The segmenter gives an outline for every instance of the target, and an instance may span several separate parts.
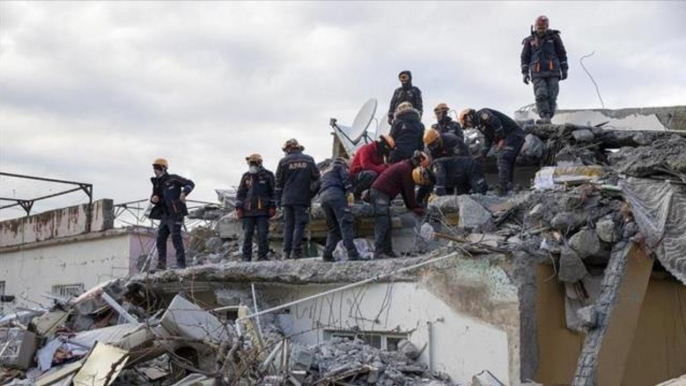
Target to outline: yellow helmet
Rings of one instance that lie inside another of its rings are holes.
[[[395,148],[395,142],[393,138],[389,135],[385,134],[381,134],[379,138],[379,140],[384,141],[388,149],[392,149],[391,150]]]
[[[423,142],[428,146],[432,144],[437,141],[440,141],[440,134],[438,130],[432,128],[425,131],[423,139]]]
[[[439,113],[437,112],[442,111],[446,112],[450,110],[446,103],[439,103],[434,109],[434,113]]]
[[[263,161],[263,160],[260,154],[254,153],[256,154],[252,154],[247,157],[246,156],[246,161],[249,163],[253,162],[261,165]]]
[[[473,118],[475,114],[475,110],[470,108],[466,108],[461,111],[460,112],[458,116],[459,123],[464,127],[471,127],[474,125]]]
[[[157,166],[165,167],[163,168],[167,169],[169,165],[167,160],[163,158],[158,158],[154,160],[152,165],[154,166],[158,165]]]
[[[282,147],[282,151],[286,152],[287,151],[291,149],[295,149],[304,150],[304,146],[300,145],[298,141],[294,138],[287,140]]]
[[[416,185],[430,185],[431,182],[426,168],[420,166],[413,169],[412,176],[413,180]]]

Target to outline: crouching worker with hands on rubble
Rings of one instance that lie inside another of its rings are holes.
[[[302,248],[302,244],[305,227],[309,221],[309,209],[312,198],[318,189],[313,188],[320,178],[320,172],[313,158],[303,153],[304,147],[295,139],[290,139],[283,145],[282,150],[286,155],[280,160],[276,174],[276,195],[277,207],[282,207],[284,222],[284,257],[288,259],[292,258],[296,259],[304,257]]]
[[[485,142],[479,161],[483,161],[489,152],[494,143],[496,144],[497,162],[498,167],[499,185],[497,188],[499,194],[504,195],[513,188],[513,182],[515,162],[518,155],[525,141],[525,134],[516,122],[503,113],[492,109],[484,108],[478,111],[468,108],[460,112],[459,119],[463,127],[468,128],[476,128],[483,134]]]
[[[321,206],[326,216],[327,233],[327,237],[323,260],[331,262],[334,261],[333,253],[339,241],[343,240],[343,242],[348,254],[348,260],[359,260],[360,256],[354,244],[354,220],[350,206],[354,203],[353,187],[350,181],[346,160],[342,158],[336,158],[330,168],[322,174],[320,181],[320,200]]]
[[[275,193],[275,178],[273,173],[263,167],[262,157],[258,154],[253,154],[246,158],[250,170],[242,176],[237,193],[235,206],[237,217],[243,220],[244,239],[242,249],[242,261],[252,261],[253,236],[256,228],[258,239],[258,261],[266,260],[269,249],[268,233],[269,227],[269,220],[276,214]]]
[[[485,194],[488,190],[488,186],[480,163],[470,157],[451,157],[434,160],[428,168],[418,167],[413,170],[413,179],[415,183],[420,186],[417,196],[417,200],[421,203],[426,199],[431,202],[434,196],[459,195],[473,193]]]
[[[167,172],[169,165],[167,159],[159,158],[153,161],[153,169],[155,176],[151,178],[153,188],[151,201],[154,205],[148,218],[161,220],[157,231],[156,246],[158,253],[157,270],[166,270],[167,242],[170,235],[176,254],[177,268],[186,268],[185,251],[181,231],[185,217],[188,213],[186,203],[186,196],[191,193],[195,185],[191,180]]]
[[[377,140],[361,147],[355,152],[350,169],[350,174],[354,187],[354,195],[356,199],[360,199],[364,191],[369,189],[373,183],[388,167],[385,159],[395,147],[395,143],[392,137],[388,135],[382,134]]]
[[[392,228],[390,209],[391,202],[398,194],[402,195],[406,208],[419,215],[423,215],[425,209],[417,204],[415,197],[415,185],[413,179],[413,169],[419,166],[428,167],[430,160],[425,152],[416,151],[412,157],[392,165],[373,183],[371,190],[371,196],[375,219],[375,246],[374,259],[380,258],[397,257],[392,248],[391,226]]]

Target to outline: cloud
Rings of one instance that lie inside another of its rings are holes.
[[[97,196],[123,201],[146,197],[149,193],[150,160],[163,155],[170,159],[172,171],[196,180],[196,199],[214,200],[213,189],[236,185],[244,168],[244,156],[255,151],[264,154],[267,166],[273,169],[281,156],[280,146],[288,138],[297,137],[318,161],[331,154],[328,117],[337,117],[341,123],[352,122],[357,109],[369,97],[379,98],[378,117],[383,116],[400,70],[411,69],[424,95],[427,108],[445,100],[454,108],[490,106],[508,113],[533,101],[532,89],[522,84],[518,66],[521,43],[538,13],[548,14],[552,28],[561,29],[570,57],[570,78],[563,83],[559,101],[561,108],[599,107],[593,86],[578,64],[580,56],[596,51],[585,63],[598,82],[607,108],[683,104],[686,93],[686,32],[681,21],[686,19],[686,5],[681,2],[588,2],[584,3],[502,2],[202,2],[4,2],[0,4],[0,162],[1,170],[93,182]]]

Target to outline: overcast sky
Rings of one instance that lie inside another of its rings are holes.
[[[171,171],[193,179],[197,187],[191,198],[215,201],[214,189],[235,185],[246,168],[243,157],[254,152],[263,154],[267,168],[275,169],[283,141],[295,136],[318,161],[331,154],[330,116],[350,124],[359,108],[370,96],[379,99],[378,117],[384,116],[400,70],[412,70],[415,83],[423,92],[426,109],[424,123],[430,123],[432,106],[446,101],[452,109],[490,107],[509,113],[533,101],[532,88],[521,83],[519,60],[521,42],[538,14],[547,14],[552,28],[561,30],[570,60],[569,79],[561,83],[560,108],[600,108],[593,86],[578,64],[580,56],[596,51],[585,63],[598,83],[607,108],[686,104],[686,2],[453,2],[163,2],[4,2],[0,2],[0,170],[94,183],[96,198],[111,198],[119,202],[149,197],[152,159],[168,157]],[[7,179],[1,179],[3,195],[12,189]]]

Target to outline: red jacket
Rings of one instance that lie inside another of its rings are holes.
[[[377,142],[373,142],[363,146],[358,149],[353,158],[350,169],[350,175],[353,176],[359,172],[365,170],[371,170],[380,175],[389,167],[384,162],[383,156],[379,155],[377,151]]]
[[[415,196],[415,185],[412,176],[413,166],[411,160],[403,160],[388,167],[388,169],[379,176],[372,185],[372,188],[377,190],[389,196],[392,201],[398,194],[401,194],[407,208],[411,210],[417,207]]]

